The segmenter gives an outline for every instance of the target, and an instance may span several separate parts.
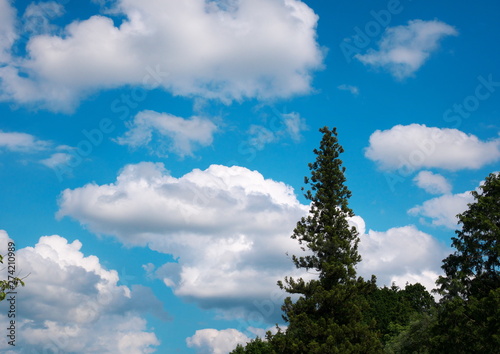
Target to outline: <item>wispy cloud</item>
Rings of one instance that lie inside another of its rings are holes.
[[[0,130],[0,149],[3,148],[11,151],[18,152],[23,152],[27,153],[38,152],[47,149],[51,144],[50,142],[37,139],[35,136],[26,133],[14,132],[4,132]]]
[[[430,21],[414,20],[408,22],[408,25],[388,28],[380,41],[378,50],[370,49],[363,55],[359,54],[355,56],[358,60],[367,65],[375,67],[380,67],[385,69],[398,79],[403,79],[413,75],[427,60],[430,56],[438,47],[440,40],[447,36],[454,36],[458,35],[457,29],[443,22],[436,20]]]
[[[301,140],[303,131],[308,129],[305,119],[295,112],[290,113],[280,113],[275,116],[278,118],[277,124],[271,124],[267,127],[263,125],[251,125],[248,131],[249,137],[248,144],[261,151],[267,144],[279,142],[285,139],[290,139],[294,142],[298,142]]]
[[[356,96],[359,94],[359,88],[356,86],[348,85],[346,84],[342,84],[337,87],[338,89],[343,91],[347,91]]]
[[[207,118],[194,116],[186,119],[166,113],[161,113],[147,110],[138,113],[133,120],[128,126],[129,128],[125,135],[116,139],[116,142],[122,145],[127,145],[133,148],[146,147],[153,153],[160,156],[164,156],[168,152],[174,153],[182,157],[186,156],[192,156],[195,149],[211,145],[213,141],[213,135],[217,130],[217,126]]]
[[[44,165],[48,167],[53,169],[60,165],[66,164],[70,161],[72,157],[70,154],[66,153],[59,152],[53,154],[48,158],[40,160],[39,162]]]

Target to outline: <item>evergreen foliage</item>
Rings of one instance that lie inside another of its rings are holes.
[[[439,294],[443,296],[436,326],[433,330],[435,335],[434,340],[437,350],[450,350],[460,353],[496,353],[500,347],[500,192],[500,174],[496,173],[488,176],[479,191],[472,192],[476,202],[469,204],[469,209],[458,216],[462,229],[456,231],[457,237],[453,238],[452,246],[457,250],[444,260],[442,268],[445,272],[445,276],[440,277],[437,282]]]
[[[347,202],[351,194],[346,186],[345,170],[339,157],[343,150],[338,142],[336,130],[325,127],[319,130],[323,135],[319,148],[314,150],[316,161],[309,164],[311,176],[304,179],[310,188],[304,195],[311,203],[309,214],[298,222],[291,237],[297,240],[305,253],[301,256],[293,255],[292,259],[296,267],[317,275],[313,280],[295,279],[288,276],[277,284],[288,293],[298,295],[296,302],[287,297],[282,308],[288,327],[273,335],[268,331],[265,340],[258,338],[243,346],[239,346],[231,353],[322,353],[415,353],[419,354],[450,353],[498,353],[500,346],[500,194],[500,173],[490,174],[477,192],[471,192],[475,199],[466,211],[458,216],[461,228],[451,242],[456,251],[442,261],[444,273],[436,282],[441,299],[438,304],[421,284],[406,285],[403,290],[395,286],[378,288],[374,276],[368,282],[356,276],[356,265],[361,259],[358,250],[358,230],[349,226],[348,219],[354,215]]]
[[[372,329],[373,321],[366,321],[362,313],[368,309],[366,295],[374,289],[375,280],[368,282],[356,277],[356,265],[361,259],[357,249],[359,240],[356,228],[349,226],[348,218],[354,215],[347,203],[351,193],[345,185],[345,170],[339,157],[343,150],[337,139],[337,131],[325,127],[319,130],[323,135],[319,149],[315,149],[316,161],[308,165],[312,175],[304,181],[311,187],[304,195],[311,203],[309,215],[302,218],[297,224],[292,236],[302,245],[307,254],[303,256],[292,256],[296,267],[317,273],[319,278],[308,281],[286,277],[284,283],[280,281],[278,285],[289,293],[301,295],[295,303],[288,296],[283,306],[284,318],[288,323],[287,330],[274,336],[273,341],[276,345],[279,353],[375,353],[380,351],[381,345],[375,333]]]

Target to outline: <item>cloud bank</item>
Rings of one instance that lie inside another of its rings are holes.
[[[277,293],[276,281],[287,276],[303,276],[307,279],[315,276],[297,271],[288,255],[301,253],[298,243],[290,238],[297,221],[308,212],[309,208],[298,201],[292,188],[283,183],[264,178],[259,172],[236,166],[230,167],[213,165],[205,170],[194,170],[179,178],[171,176],[162,164],[142,163],[135,165],[127,165],[119,174],[115,183],[101,185],[91,184],[72,190],[66,189],[60,196],[58,217],[70,216],[95,233],[112,235],[126,245],[144,246],[160,252],[172,254],[178,261],[158,266],[148,265],[149,272],[160,279],[180,297],[195,302],[202,308],[213,308],[225,311],[223,315],[229,318],[237,318],[256,310],[263,320],[274,323],[279,320],[283,296]],[[364,261],[359,266],[360,275],[369,278],[373,273],[378,276],[381,284],[389,285],[397,278],[409,274],[427,279],[428,284],[434,281],[424,274],[439,273],[439,264],[443,257],[444,248],[430,236],[411,226],[391,229],[385,232],[370,231],[365,235],[365,221],[357,215],[350,221],[361,233],[360,251]]]
[[[179,1],[174,0],[158,1],[122,0],[116,2],[108,15],[98,14],[87,19],[73,22],[61,30],[46,22],[43,28],[20,33],[15,25],[17,15],[7,0],[0,0],[3,35],[0,40],[0,100],[28,104],[34,104],[53,110],[71,111],[85,96],[95,91],[133,85],[148,89],[159,87],[175,95],[222,100],[226,102],[248,98],[268,99],[308,93],[311,88],[311,73],[322,66],[323,55],[316,40],[317,15],[303,2],[296,0],[244,0],[225,2],[191,0]],[[21,35],[28,38],[25,57],[14,57],[11,50]],[[124,19],[116,26],[111,15]],[[55,7],[55,15],[64,10]],[[46,16],[44,22],[54,17]]]
[[[20,353],[33,353],[41,349],[52,352],[119,353],[152,353],[159,342],[154,332],[150,331],[145,320],[141,315],[150,312],[166,320],[167,316],[160,301],[154,296],[150,289],[139,286],[129,288],[118,284],[119,277],[115,270],[105,270],[96,256],[85,256],[80,250],[82,245],[78,240],[70,243],[60,235],[43,236],[35,246],[17,250],[16,259],[17,269],[23,270],[19,277],[29,275],[25,280],[26,286],[18,290],[23,306],[18,306],[16,317],[17,329],[19,333],[17,347]],[[0,230],[0,252],[5,255],[9,237],[5,231]],[[3,340],[0,344],[0,349],[5,350],[10,348]],[[2,313],[2,322],[7,324],[7,318]]]

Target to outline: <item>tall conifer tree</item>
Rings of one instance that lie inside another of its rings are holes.
[[[306,281],[302,279],[285,278],[284,283],[280,281],[278,285],[289,293],[301,295],[295,303],[288,297],[283,305],[284,319],[289,323],[286,332],[280,332],[270,339],[279,353],[369,353],[380,352],[381,345],[374,331],[371,330],[371,324],[364,321],[363,312],[368,306],[365,294],[375,287],[375,280],[368,282],[356,277],[356,265],[361,259],[358,250],[358,231],[349,225],[348,218],[354,215],[347,203],[351,193],[346,186],[345,170],[339,157],[343,150],[337,139],[337,130],[324,127],[319,130],[323,135],[319,149],[315,149],[316,161],[309,164],[311,176],[305,178],[305,183],[311,187],[304,195],[311,203],[310,213],[298,222],[292,237],[298,241],[306,253],[302,256],[293,256],[293,261],[297,267],[316,273],[317,279]]]

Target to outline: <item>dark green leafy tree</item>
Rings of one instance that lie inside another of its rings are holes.
[[[376,323],[375,327],[384,345],[402,332],[407,330],[411,322],[417,319],[422,315],[427,314],[434,308],[436,304],[431,294],[427,291],[423,285],[418,284],[407,284],[403,290],[394,285],[390,287],[378,288],[368,295],[368,301],[370,305],[370,309],[365,314],[367,319],[375,319]]]
[[[307,281],[301,278],[295,279],[287,277],[284,282],[278,282],[279,286],[291,294],[296,294],[300,296],[295,303],[289,296],[283,306],[284,318],[288,323],[288,328],[272,337],[272,342],[277,352],[282,353],[373,353],[381,351],[381,344],[372,328],[374,322],[365,320],[363,313],[369,307],[365,295],[375,288],[375,280],[368,282],[356,277],[356,265],[361,259],[357,249],[359,240],[357,229],[348,225],[348,218],[354,215],[348,204],[351,194],[346,185],[345,169],[339,157],[343,150],[337,139],[337,130],[325,127],[319,130],[323,135],[319,149],[315,149],[316,161],[308,165],[312,176],[305,178],[305,183],[311,187],[304,195],[311,203],[310,213],[298,222],[292,237],[298,241],[306,253],[301,256],[294,255],[292,259],[296,267],[317,274],[317,279]]]
[[[269,340],[264,341],[258,337],[251,341],[244,346],[238,344],[235,350],[232,351],[231,354],[242,354],[246,353],[251,354],[275,354],[276,352],[271,342]],[[270,335],[268,333],[268,340]]]
[[[457,230],[451,246],[457,250],[443,261],[443,269],[446,275],[439,278],[437,282],[438,287],[437,291],[443,297],[438,315],[438,323],[434,329],[436,349],[459,353],[496,353],[500,347],[500,193],[500,175],[496,173],[488,176],[478,192],[472,192],[475,200],[464,213],[458,215],[459,222],[462,226],[461,230]]]

